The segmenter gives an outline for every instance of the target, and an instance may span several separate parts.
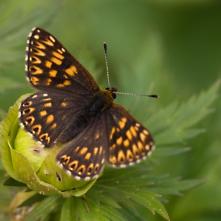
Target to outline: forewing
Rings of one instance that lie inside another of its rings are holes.
[[[102,171],[105,161],[105,154],[108,147],[106,131],[105,119],[105,115],[103,113],[102,116],[98,116],[93,119],[88,125],[82,133],[81,133],[75,138],[67,144],[62,149],[57,156],[57,161],[60,166],[69,174],[78,179],[82,179],[86,180],[95,179]]]
[[[67,140],[72,139],[75,131],[70,132],[67,128],[71,127],[72,123],[73,125],[79,113],[81,113],[87,99],[81,98],[81,102],[79,102],[79,98],[75,96],[69,97],[61,93],[50,93],[38,92],[26,98],[21,104],[19,112],[19,116],[21,124],[27,131],[31,133],[36,140],[41,142],[44,146],[48,147],[53,145],[57,141],[62,141],[62,135],[65,131]]]
[[[150,155],[154,148],[154,142],[152,137],[149,131],[141,124],[130,115],[122,106],[114,104],[110,110],[108,114],[108,129],[109,143],[110,141],[108,152],[106,157],[107,159],[107,163],[114,167],[125,167],[129,165],[132,165],[139,162],[144,159],[149,155]]]
[[[38,89],[56,90],[57,89],[62,90],[69,91],[80,94],[86,94],[94,92],[98,90],[98,87],[95,81],[86,69],[68,52],[56,38],[44,30],[39,28],[34,28],[30,34],[27,41],[26,56],[26,63],[25,67],[28,81],[35,87]]]

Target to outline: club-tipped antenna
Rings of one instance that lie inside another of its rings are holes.
[[[109,69],[108,65],[107,50],[107,44],[105,41],[103,44],[104,51],[104,55],[106,68],[107,82],[108,87],[111,88],[110,80]]]
[[[122,92],[116,91],[113,93],[121,95],[137,96],[148,97],[155,98],[159,98],[159,96],[155,94],[140,94],[128,92]]]
[[[103,44],[104,52],[105,64],[106,68],[107,84],[109,89],[113,88],[111,87],[110,78],[108,63],[108,57],[107,48],[108,50],[107,45],[107,44],[105,41]],[[128,92],[113,91],[114,94],[124,95],[135,96],[146,97],[155,98],[159,98],[159,96],[155,94],[140,94]]]

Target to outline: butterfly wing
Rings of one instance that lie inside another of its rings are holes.
[[[86,94],[91,94],[99,89],[95,81],[86,69],[68,52],[56,38],[44,30],[40,28],[34,28],[28,37],[27,43],[26,54],[26,63],[25,68],[28,80],[35,88],[43,90],[57,90],[57,89],[76,93],[85,95]]]
[[[105,153],[108,147],[108,142],[106,134],[106,126],[105,115],[103,114],[100,116],[98,116],[92,119],[86,128],[77,136],[73,140],[66,144],[58,154],[56,158],[58,163],[67,173],[71,175],[77,179],[81,179],[88,180],[96,178],[102,171],[105,161]]]
[[[82,130],[85,125],[83,122],[78,123],[83,109],[87,102],[87,98],[76,96],[66,96],[66,94],[59,93],[55,92],[47,93],[42,92],[38,92],[26,98],[21,104],[19,115],[20,120],[21,124],[27,131],[31,133],[36,140],[41,142],[44,146],[48,147],[53,145],[56,141],[65,142],[70,140],[77,134]]]
[[[108,164],[114,167],[125,167],[129,165],[132,165],[139,162],[144,159],[149,155],[150,155],[154,148],[154,142],[152,137],[149,131],[141,124],[130,115],[122,106],[114,104],[112,108],[108,111],[108,119],[107,123],[108,127],[109,145],[108,151],[106,156],[106,160]]]
[[[46,147],[52,146],[56,141],[63,142],[67,142],[70,140],[80,132],[86,124],[85,119],[82,120],[81,116],[84,115],[84,108],[93,96],[99,89],[95,81],[85,68],[67,51],[55,37],[42,29],[38,28],[34,28],[28,38],[28,45],[26,51],[26,70],[27,78],[33,86],[41,91],[29,97],[22,102],[20,108],[20,120],[22,125],[27,131],[31,133],[36,140],[41,142]]]

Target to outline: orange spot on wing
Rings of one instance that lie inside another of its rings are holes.
[[[100,145],[99,151],[99,155],[101,155],[103,151],[103,147],[101,146]]]
[[[56,85],[57,88],[61,88],[65,87],[65,85],[61,83]]]
[[[65,69],[65,72],[70,76],[75,76],[73,75],[77,74],[77,68],[73,65],[69,67],[70,68]]]
[[[140,151],[144,150],[143,149],[143,144],[139,141],[138,140],[137,144]]]
[[[36,124],[38,125],[34,125],[32,128],[32,132],[35,134],[39,135],[41,131],[42,127],[40,124]]]
[[[121,162],[125,161],[125,155],[123,151],[121,149],[118,153],[118,157],[117,157],[119,162]]]
[[[47,39],[43,41],[42,42],[49,46],[54,46],[54,43],[48,39]]]
[[[129,129],[128,131],[127,129],[126,135],[129,140],[132,140],[132,134]]]
[[[34,123],[35,119],[33,116],[30,116],[25,119],[26,124],[31,125]]]
[[[134,144],[133,143],[132,148],[134,155],[137,155],[139,152],[138,148],[136,144]]]
[[[47,115],[47,111],[43,110],[45,111],[40,111],[40,113],[39,113],[41,117],[43,117]]]
[[[146,135],[145,134],[141,132],[140,135],[140,139],[144,142],[146,139]]]
[[[46,60],[45,65],[47,68],[51,68],[52,64],[52,62],[48,61],[47,62]]]
[[[80,155],[84,155],[88,150],[88,148],[87,147],[83,147],[79,152]]]
[[[39,78],[35,77],[31,77],[31,79],[30,80],[33,85],[37,85],[39,82]]]
[[[45,102],[44,107],[52,107],[52,103],[50,102],[46,103]]]
[[[89,167],[88,165],[87,174],[90,175],[91,174],[94,168],[94,164],[92,163],[90,163]]]
[[[29,71],[32,72],[33,75],[38,75],[43,73],[43,70],[37,66],[34,65],[29,67]]]
[[[116,141],[117,145],[121,145],[123,140],[122,136],[121,138],[120,136]]]
[[[98,147],[95,147],[93,151],[94,155],[97,155],[98,151]]]
[[[68,102],[63,101],[61,104],[62,107],[67,107],[68,106]]]
[[[49,72],[49,76],[52,77],[56,77],[57,73],[57,71],[55,70],[50,70]]]
[[[71,163],[69,163],[68,167],[70,171],[72,171],[76,170],[78,165],[78,161],[76,160],[72,161]]]
[[[43,51],[38,49],[39,48],[35,48],[34,50],[34,54],[40,56],[45,56],[46,55]]]
[[[79,170],[77,170],[79,175],[83,174],[84,173],[86,169],[85,165],[81,165],[78,169]]]
[[[91,158],[91,153],[87,153],[85,156],[85,159],[88,160]]]
[[[110,163],[115,164],[116,164],[116,162],[117,160],[115,156],[111,156],[109,159]]]
[[[131,125],[130,130],[133,136],[137,136],[137,133],[135,127],[132,126]]]
[[[51,113],[46,119],[46,123],[49,124],[53,122],[54,121],[54,117]]]
[[[114,128],[116,127],[112,127],[112,128],[109,139],[111,140],[113,138],[113,134],[114,134],[116,129]]]
[[[66,86],[67,86],[71,85],[71,81],[67,80],[66,80],[62,83]]]
[[[41,141],[44,141],[48,143],[50,142],[50,136],[49,138],[48,133],[44,133],[39,136],[39,137]]]
[[[27,108],[23,110],[23,114],[28,114],[32,113],[35,109],[36,108],[30,107],[28,108]]]
[[[70,156],[64,155],[61,157],[62,163],[63,164],[65,165],[68,164],[70,160]]]
[[[43,44],[37,41],[36,40],[36,45],[35,46],[40,49],[46,49],[46,46]]]
[[[124,140],[124,141],[123,143],[125,147],[128,147],[130,143],[128,139]]]
[[[126,155],[128,160],[131,161],[133,160],[133,152],[132,154],[131,150],[127,150],[127,151]]]
[[[62,63],[62,61],[55,57],[52,57],[51,60],[52,62],[58,65],[61,65]]]
[[[32,56],[32,63],[35,64],[40,64],[41,62],[41,60],[36,56]]]
[[[59,59],[63,60],[64,58],[64,56],[59,53],[55,51],[52,53],[52,54]]]
[[[52,81],[52,79],[48,78],[45,80],[45,84],[48,85],[50,85]]]
[[[127,119],[126,118],[122,118],[119,122],[119,127],[122,129],[125,127]]]
[[[56,122],[55,124],[54,122],[51,127],[51,129],[55,129],[57,126]]]

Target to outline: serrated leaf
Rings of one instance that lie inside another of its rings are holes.
[[[59,205],[59,201],[60,197],[58,196],[51,196],[46,198],[37,204],[36,205],[33,209],[27,216],[25,219],[25,221],[36,221],[43,220]]]
[[[180,105],[176,103],[171,104],[163,109],[160,110],[148,120],[148,123],[152,129],[152,133],[155,134],[155,139],[158,146],[162,145],[166,145],[178,143],[181,143],[188,139],[192,138],[205,131],[204,129],[191,128],[198,123],[204,118],[212,111],[211,106],[218,96],[219,87],[220,85],[220,81],[217,81],[210,89],[202,93],[198,96],[194,96],[187,101]]]
[[[33,26],[34,23],[40,25],[48,22],[50,17],[52,17],[55,12],[59,7],[59,3],[57,0],[55,3],[51,1],[45,2],[43,7],[43,5],[39,2],[36,2],[24,0],[21,0],[18,5],[18,2],[14,0],[12,1],[4,1],[4,7],[0,8],[0,26],[1,24],[0,37],[1,40],[0,45],[1,49],[0,54],[1,59],[0,63],[0,67],[9,62],[14,62],[16,59],[24,57],[24,56],[18,48],[20,46],[25,44],[27,34]],[[49,5],[51,7],[44,7]]]

